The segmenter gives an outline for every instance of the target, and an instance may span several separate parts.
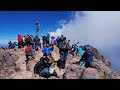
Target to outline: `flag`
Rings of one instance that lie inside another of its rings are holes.
[[[41,29],[40,28],[40,25],[38,21],[37,20],[36,25],[37,30]]]

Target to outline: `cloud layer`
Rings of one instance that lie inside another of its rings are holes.
[[[120,63],[119,57],[118,53],[120,53],[120,47],[118,50],[118,48],[120,45],[120,11],[86,11],[82,12],[78,11],[80,12],[74,12],[74,14],[71,20],[72,21],[67,22],[66,24],[62,24],[62,28],[58,28],[55,32],[51,32],[51,35],[55,35],[57,38],[57,36],[62,34],[64,35],[73,42],[75,40],[79,41],[82,45],[89,44],[97,48],[108,58],[116,65],[118,66]]]

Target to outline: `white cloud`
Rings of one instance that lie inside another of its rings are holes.
[[[62,34],[66,36],[66,37],[72,41],[76,40],[80,42],[82,45],[89,44],[97,48],[103,52],[103,53],[107,53],[108,58],[110,56],[111,56],[116,52],[114,47],[120,46],[120,11],[84,11],[86,12],[82,12],[84,14],[82,15],[81,16],[81,12],[76,12],[74,14],[71,21],[70,21],[66,24],[62,24],[62,28],[58,28],[55,32],[51,32],[51,34],[57,36]],[[119,62],[118,65],[120,64],[120,61],[116,60],[113,60],[113,62]]]

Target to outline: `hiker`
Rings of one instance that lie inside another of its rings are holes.
[[[93,57],[92,51],[91,53],[89,46],[87,50],[86,48],[85,51],[82,57],[81,56],[81,61],[84,61],[85,62],[85,66],[86,68],[91,67],[92,67]]]
[[[72,45],[72,47],[69,53],[73,55],[74,56],[75,56],[75,52],[76,50],[74,45]]]
[[[38,44],[38,45],[40,48],[41,49],[42,48],[40,40]]]
[[[89,50],[90,45],[88,44],[86,45],[84,45],[84,50],[87,51]]]
[[[17,45],[16,42],[13,42],[11,47],[12,47],[13,50]]]
[[[9,49],[13,49],[14,47],[13,48],[13,44],[10,40],[8,43],[8,47]]]
[[[74,44],[76,47],[77,42],[78,41],[74,40]]]
[[[40,40],[37,34],[34,39],[35,45],[35,50],[38,51],[38,47]]]
[[[43,54],[43,56],[47,55],[48,56],[52,56],[50,55],[52,48],[53,47],[49,47],[49,44],[46,44],[46,47],[45,44],[42,50]]]
[[[70,45],[70,41],[69,39],[67,43],[69,48],[67,49],[70,51],[72,47],[71,43]]]
[[[60,37],[59,42],[62,42],[63,41],[64,35],[60,35],[62,36]]]
[[[23,41],[23,48],[25,45],[25,36],[22,37]]]
[[[29,45],[25,48],[26,58],[26,65],[27,65],[30,59],[34,59],[34,57],[32,45],[28,44]]]
[[[21,35],[18,34],[18,50],[20,47],[21,49],[23,45],[21,44],[23,44],[23,40]]]
[[[47,37],[46,36],[42,34],[42,38],[44,44],[45,43],[47,42]]]
[[[82,46],[78,45],[77,46],[77,55],[82,56],[84,52]]]
[[[60,41],[60,37],[58,36],[56,40],[57,44],[58,47]]]
[[[54,42],[55,37],[53,36],[51,36],[51,44],[54,45],[55,43],[54,44],[55,40]]]
[[[51,76],[56,76],[57,78],[57,74],[54,69],[54,68],[51,67],[51,65],[53,61],[48,58],[49,57],[43,56],[45,57],[41,57],[39,62],[34,66],[34,76],[37,77],[41,76],[47,78],[49,78]]]
[[[30,35],[30,43],[34,49],[34,39],[33,35]]]
[[[27,35],[25,41],[25,46],[28,46],[29,42],[29,35]]]
[[[50,44],[50,33],[48,31],[47,38],[47,42],[46,43]]]
[[[66,39],[66,37],[65,37],[62,39],[64,40],[59,43],[59,47],[60,51],[59,49],[60,56],[59,65],[58,65],[60,69],[65,69],[65,66],[68,52],[68,47]]]

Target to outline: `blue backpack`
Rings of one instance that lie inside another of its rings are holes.
[[[84,48],[85,51],[88,51],[89,49],[89,45],[85,45]]]

